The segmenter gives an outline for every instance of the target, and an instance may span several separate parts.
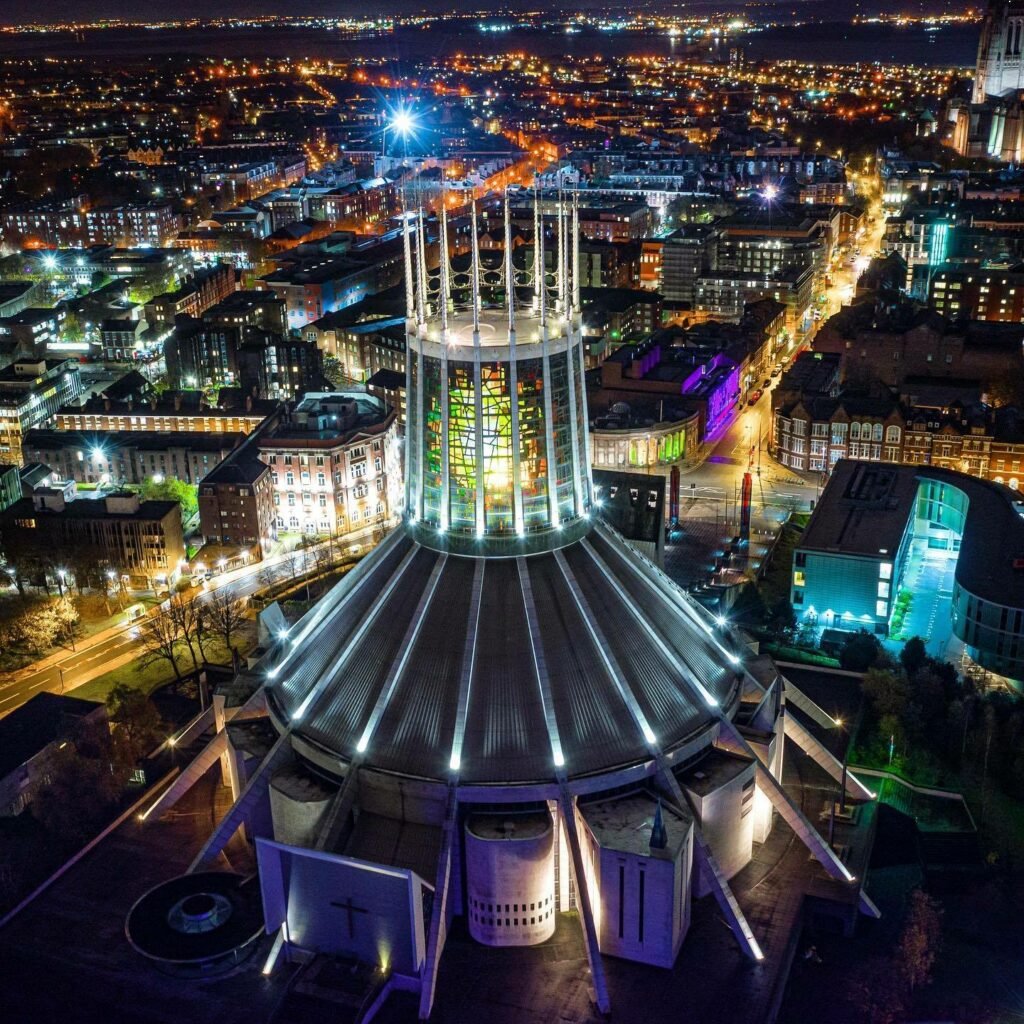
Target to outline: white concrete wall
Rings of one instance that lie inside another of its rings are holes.
[[[691,794],[692,804],[699,817],[702,834],[726,879],[731,878],[747,864],[752,857],[756,800],[755,765],[752,760],[748,766],[723,785],[703,796]],[[706,880],[702,878],[698,884],[698,897],[710,891]]]
[[[602,953],[663,967],[672,966],[689,922],[689,902],[688,881],[681,862],[659,857],[643,857],[602,848],[599,852],[599,900],[601,905],[599,943]]]
[[[547,830],[537,837],[484,839],[473,833],[467,825],[465,829],[465,860],[468,905],[466,915],[470,933],[476,940],[487,945],[504,946],[531,945],[544,941],[554,933],[557,909],[554,879],[554,833],[550,821]]]
[[[320,799],[297,799],[293,796],[276,788],[272,780],[269,791],[273,826],[273,834],[275,841],[291,846],[310,847],[314,845],[320,825],[331,803],[331,796]]]

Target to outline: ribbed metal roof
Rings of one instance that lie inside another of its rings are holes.
[[[268,687],[278,717],[300,736],[345,762],[358,755],[367,766],[418,778],[447,779],[456,768],[462,784],[527,783],[606,772],[649,760],[651,740],[667,752],[711,725],[738,686],[738,658],[703,610],[604,526],[595,526],[586,537],[558,550],[520,557],[469,557],[427,548],[401,527],[293,628],[281,654],[271,654]]]

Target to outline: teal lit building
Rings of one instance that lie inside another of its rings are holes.
[[[798,618],[831,628],[887,633],[913,551],[955,561],[951,610],[952,633],[964,642],[972,659],[985,668],[1016,680],[1024,680],[1024,502],[1016,492],[994,483],[944,469],[925,466],[903,466],[843,460],[838,463],[794,554],[790,598]]]

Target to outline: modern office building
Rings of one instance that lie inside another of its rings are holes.
[[[186,556],[180,505],[175,501],[143,501],[133,492],[109,493],[104,497],[75,498],[73,487],[37,488],[32,496],[15,503],[0,516],[0,543],[9,564],[16,565],[24,558],[52,558],[56,552],[87,552],[119,574],[129,576],[133,585],[150,589],[159,584],[173,584],[179,576]]]
[[[16,362],[0,370],[0,457],[2,461],[18,465],[24,465],[23,448],[24,435],[30,430],[43,424],[53,416],[59,408],[75,399],[83,391],[78,362],[67,360],[39,360]]]
[[[1015,680],[1024,680],[1024,506],[1018,493],[1000,485],[949,470],[926,466],[892,466],[843,460],[837,464],[794,554],[791,601],[798,616],[828,627],[886,633],[912,558],[942,558],[955,560],[951,613],[952,633],[966,644],[968,654],[981,666]]]

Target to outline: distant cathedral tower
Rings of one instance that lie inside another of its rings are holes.
[[[1024,157],[1024,116],[1021,99],[1024,94],[1024,0],[990,0],[981,32],[971,103],[954,97],[947,105],[946,118],[950,126],[948,138],[953,147],[963,155],[1018,162]]]
[[[990,0],[980,39],[972,98],[974,104],[984,103],[987,96],[1001,97],[1024,89],[1024,63],[1022,59],[1022,44],[1024,40],[1024,3],[1007,0]]]

